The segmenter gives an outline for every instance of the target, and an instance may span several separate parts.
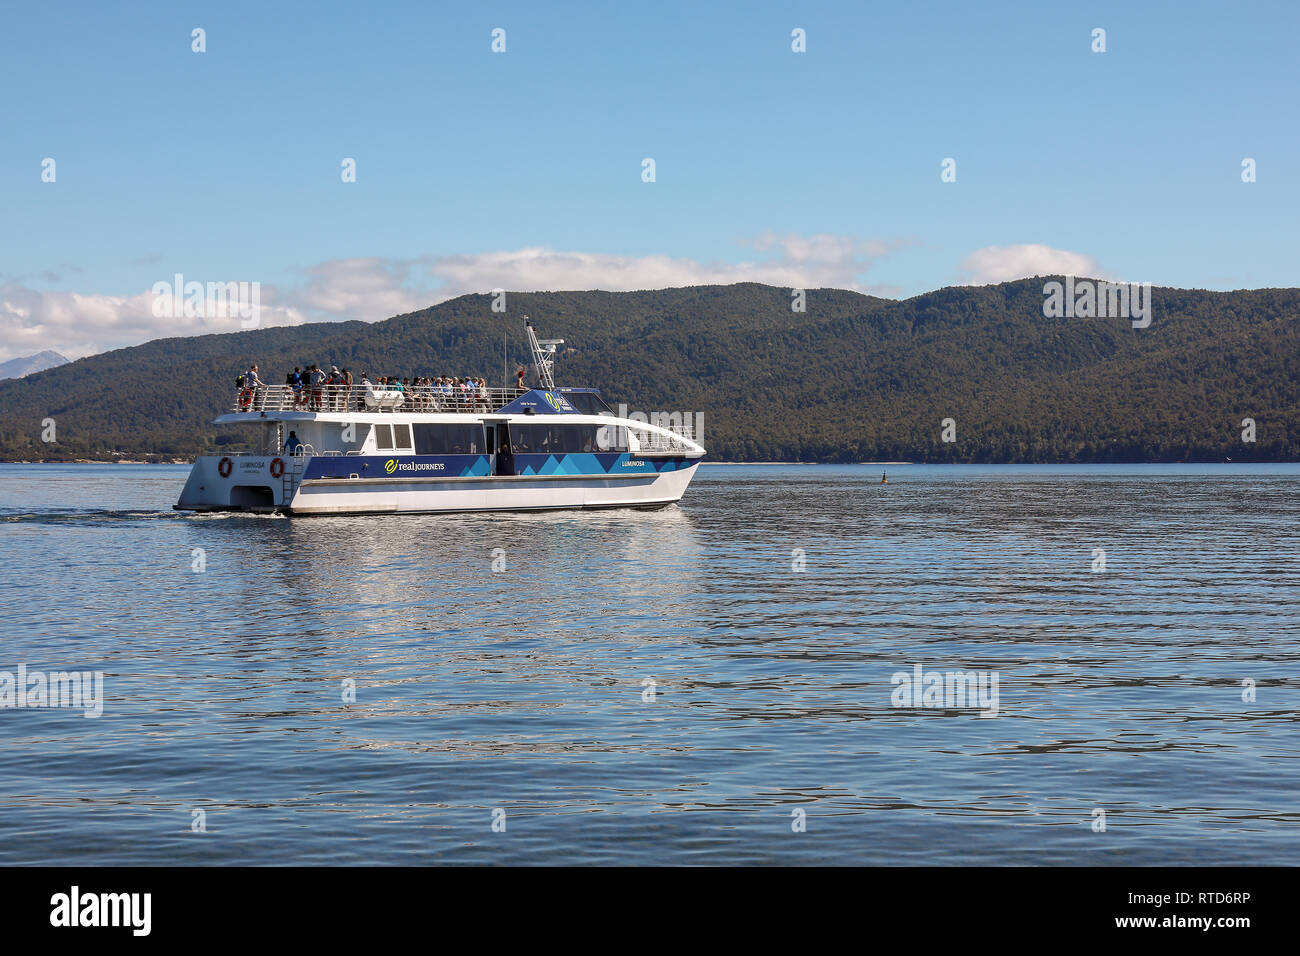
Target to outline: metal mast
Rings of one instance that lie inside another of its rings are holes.
[[[553,368],[557,346],[565,343],[563,339],[553,339],[539,340],[534,328],[525,316],[526,329],[535,364],[542,388],[549,390],[554,390]]]

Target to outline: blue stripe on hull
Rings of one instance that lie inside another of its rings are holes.
[[[404,478],[483,477],[491,474],[490,458],[486,455],[437,455],[423,456],[402,454],[393,456],[314,457],[309,461],[303,476],[304,480],[320,478],[347,478],[353,475],[363,478],[399,477]],[[684,457],[662,458],[642,458],[623,453],[596,454],[588,453],[572,453],[563,455],[519,454],[514,456],[516,474],[523,476],[601,476],[625,474],[654,474],[677,470],[695,462]]]

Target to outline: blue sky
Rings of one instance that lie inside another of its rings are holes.
[[[3,144],[0,154],[0,325],[7,333],[0,359],[53,347],[77,355],[164,335],[236,329],[228,320],[160,321],[148,311],[150,287],[181,272],[188,280],[261,282],[270,322],[383,317],[462,292],[533,288],[635,288],[752,278],[777,284],[837,285],[902,297],[953,284],[1067,270],[1159,284],[1220,289],[1295,285],[1300,139],[1296,118],[1300,6],[1284,3],[1083,3],[781,4],[140,3],[117,11],[96,2],[10,5],[1,32]],[[940,182],[941,161],[955,158],[957,182]],[[357,182],[341,182],[341,161],[356,159]],[[1241,182],[1244,157],[1257,161],[1257,182]],[[791,51],[792,29],[806,30],[806,53]],[[506,30],[506,52],[493,54],[491,31]],[[206,53],[192,52],[192,29],[206,31]],[[41,182],[44,158],[56,160],[56,182]],[[1106,30],[1106,53],[1091,51],[1096,27]],[[643,158],[655,159],[656,181],[642,182]]]

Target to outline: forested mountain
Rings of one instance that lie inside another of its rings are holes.
[[[633,410],[703,412],[710,458],[729,460],[1048,462],[1091,461],[1300,460],[1300,289],[1223,292],[1154,288],[1151,327],[1137,329],[1127,319],[1044,318],[1044,278],[980,287],[951,287],[897,302],[833,289],[808,290],[805,312],[791,311],[791,290],[748,283],[635,292],[507,293],[507,314],[493,314],[491,295],[470,295],[379,323],[326,323],[155,341],[94,356],[0,385],[0,456],[6,460],[181,457],[243,446],[240,429],[217,429],[209,423],[231,403],[235,377],[256,360],[266,381],[278,384],[294,364],[336,364],[373,375],[480,374],[501,385],[503,336],[507,339],[509,372],[527,360],[522,324],[527,314],[543,335],[568,341],[556,365],[561,384],[599,386],[612,406],[625,401]],[[57,444],[41,442],[42,420],[57,422]],[[954,419],[956,442],[943,442],[941,421]],[[1256,442],[1241,440],[1245,417],[1256,422]]]

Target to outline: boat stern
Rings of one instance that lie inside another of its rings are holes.
[[[206,456],[197,458],[174,509],[182,511],[226,511],[273,512],[286,507],[286,494],[292,497],[285,477],[289,467],[287,460],[279,457],[238,455],[234,456]]]

